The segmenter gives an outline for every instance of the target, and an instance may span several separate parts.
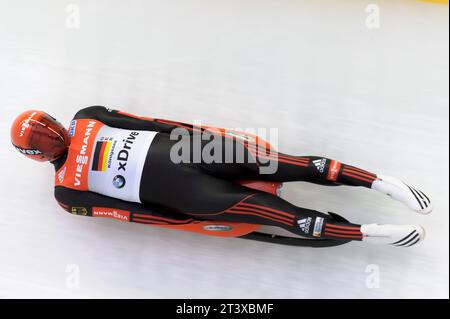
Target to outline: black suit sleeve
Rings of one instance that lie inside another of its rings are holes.
[[[75,115],[74,119],[92,119],[100,121],[108,126],[132,130],[139,130],[154,131],[166,133],[170,133],[173,129],[178,128],[185,129],[188,134],[190,134],[196,130],[201,130],[201,128],[185,123],[167,120],[152,118],[138,116],[116,110],[108,109],[102,106],[91,106],[81,110]]]
[[[124,201],[88,191],[80,191],[60,186],[55,186],[55,197],[61,207],[67,211],[75,215],[92,216],[95,210],[101,210],[111,212],[115,210],[119,210],[127,213],[128,221],[149,224],[183,224],[192,222],[192,218],[181,213],[161,207],[150,208],[137,203]]]

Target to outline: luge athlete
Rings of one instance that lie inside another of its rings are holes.
[[[140,223],[162,225],[174,225],[187,224],[195,220],[211,220],[277,226],[306,238],[365,241],[403,246],[412,246],[424,238],[424,229],[418,225],[386,225],[370,224],[360,225],[336,220],[327,214],[296,206],[277,196],[240,185],[237,180],[256,180],[278,182],[303,181],[332,186],[338,185],[359,186],[374,189],[406,204],[411,209],[423,215],[432,211],[431,200],[421,191],[404,183],[396,178],[380,175],[334,160],[318,156],[295,156],[268,150],[256,143],[225,136],[220,136],[224,153],[229,145],[234,149],[241,147],[246,161],[238,162],[234,156],[232,161],[192,161],[196,141],[204,149],[209,142],[199,137],[204,128],[184,123],[137,116],[99,106],[92,106],[79,111],[72,120],[69,131],[47,113],[36,110],[27,111],[18,116],[12,125],[11,142],[19,152],[37,161],[50,161],[55,167],[55,197],[59,204],[66,210],[75,214],[90,216],[99,216]],[[180,143],[188,143],[191,161],[176,163],[171,159],[171,150]],[[277,162],[277,170],[271,174],[260,174],[259,163],[268,160]],[[176,128],[185,130],[187,139],[175,140],[170,135]]]

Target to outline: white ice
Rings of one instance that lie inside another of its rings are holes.
[[[448,298],[449,182],[448,6],[410,0],[341,1],[283,0],[188,0],[142,1],[99,0],[49,1],[0,0],[0,146],[1,150],[0,277],[0,297],[78,297],[232,298]],[[237,239],[222,239],[107,220],[74,216],[63,211],[53,199],[53,174],[51,166],[30,161],[16,152],[9,142],[9,126],[14,117],[27,108],[41,108],[67,124],[79,108],[99,104],[142,115],[185,121],[202,120],[205,124],[230,127],[274,127],[279,129],[279,150],[293,154],[326,156],[376,172],[399,177],[423,190],[435,201],[435,211],[429,216],[417,215],[398,202],[368,189],[343,187],[329,188],[303,183],[287,184],[283,196],[298,205],[318,210],[336,212],[357,223],[422,224],[426,229],[428,238],[422,243],[409,249],[354,243],[331,249],[314,249],[279,246]],[[380,28],[366,28],[367,6],[372,2],[380,8]]]

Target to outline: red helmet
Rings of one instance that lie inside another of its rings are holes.
[[[66,150],[69,144],[69,137],[65,128],[55,119],[46,113],[38,110],[29,110],[19,115],[12,124],[11,131],[11,142],[19,152],[30,158],[41,162],[48,161],[52,161],[60,157]]]

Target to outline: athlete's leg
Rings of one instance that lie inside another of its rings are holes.
[[[299,235],[314,238],[331,238],[345,240],[364,240],[369,236],[383,234],[383,238],[389,238],[391,244],[409,235],[413,231],[419,234],[410,244],[421,238],[421,232],[414,226],[400,226],[393,232],[394,228],[381,231],[378,225],[365,226],[344,222],[338,222],[330,216],[316,211],[298,207],[276,196],[247,188],[233,181],[207,174],[203,168],[196,164],[177,164],[172,161],[169,154],[172,146],[166,136],[157,135],[150,149],[142,177],[140,196],[142,203],[155,204],[189,215],[194,216],[198,219],[241,222],[277,226]]]
[[[266,149],[254,144],[241,144],[226,138],[224,145],[232,143],[236,153],[242,152],[244,161],[229,163],[224,162],[218,163],[208,163],[202,161],[201,166],[213,174],[230,179],[257,179],[281,182],[303,181],[332,186],[339,185],[360,186],[376,190],[402,202],[414,211],[424,214],[431,212],[432,206],[430,199],[421,191],[408,185],[396,178],[380,175],[328,158],[315,156],[294,156]],[[267,167],[276,168],[268,171]],[[222,153],[226,152],[225,146]]]
[[[275,226],[281,227],[297,235],[314,238],[331,238],[345,240],[361,240],[363,235],[360,230],[360,226],[355,224],[335,222],[329,215],[308,209],[298,207],[276,196],[267,193],[256,191],[233,182],[204,173],[202,169],[191,166],[174,172],[177,176],[177,182],[163,187],[146,185],[149,194],[145,195],[148,201],[180,212],[198,219],[239,222]],[[152,182],[158,182],[154,178]]]
[[[368,241],[375,243],[392,244],[403,246],[410,246],[420,241],[424,236],[424,231],[420,226],[412,225],[360,225],[347,222],[339,222],[327,214],[296,206],[275,195],[252,190],[230,181],[219,179],[213,176],[200,173],[196,176],[192,175],[185,190],[176,191],[177,194],[169,204],[183,213],[199,219],[240,222],[276,226],[283,228],[295,234],[310,238],[318,239],[327,238],[338,240],[345,240]]]

